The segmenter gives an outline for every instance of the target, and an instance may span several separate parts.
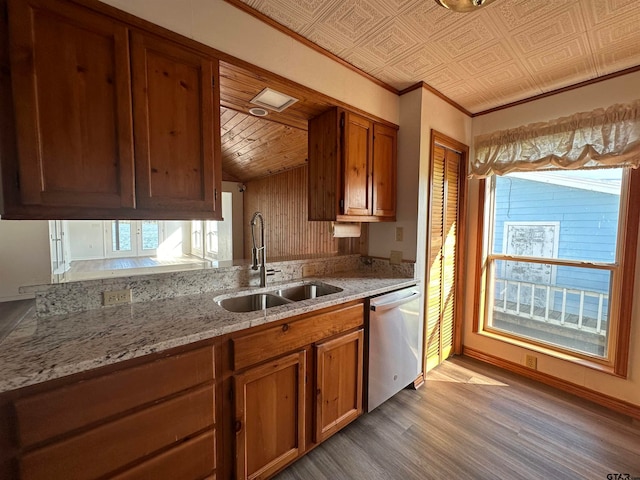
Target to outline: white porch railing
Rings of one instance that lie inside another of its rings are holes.
[[[544,285],[520,281],[501,279],[495,279],[495,288],[494,310],[503,313],[583,331],[606,336],[607,328],[607,312],[605,308],[605,301],[608,306],[608,294],[599,292]],[[594,298],[594,303],[597,303],[597,312],[595,316],[588,315],[585,311],[585,299]],[[568,298],[575,296],[578,301],[578,314],[568,312]],[[556,297],[561,295],[561,301],[558,309]]]

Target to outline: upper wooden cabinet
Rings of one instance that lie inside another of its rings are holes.
[[[54,0],[8,0],[8,24],[11,88],[2,88],[3,105],[14,106],[15,132],[13,143],[6,133],[1,144],[5,218],[221,218],[220,200],[221,164],[218,109],[219,105],[218,61],[188,47],[135,30],[113,18],[66,1]],[[1,42],[3,63],[7,61],[6,38]],[[10,122],[5,111],[2,121]]]
[[[213,162],[215,152],[220,150],[219,99],[218,62],[154,36],[132,33],[133,90],[137,193],[138,206],[147,209],[203,211],[213,211],[220,217],[220,200],[221,162]]]
[[[309,121],[308,137],[309,145],[309,220],[373,222],[382,221],[395,221],[396,209],[397,173],[397,129],[374,122],[367,118],[336,107]]]
[[[48,0],[10,0],[11,70],[17,136],[20,201],[23,205],[96,207],[103,208],[134,207],[134,176],[128,34],[127,27],[68,3]]]

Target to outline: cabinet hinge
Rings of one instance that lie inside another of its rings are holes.
[[[212,86],[215,87],[215,77],[212,77]]]
[[[340,122],[340,127],[343,128],[344,128],[345,125],[345,121],[344,116],[342,116]]]
[[[344,199],[341,199],[339,203],[339,206],[342,211],[344,208]]]
[[[214,189],[214,201],[218,202],[217,201],[217,189]]]

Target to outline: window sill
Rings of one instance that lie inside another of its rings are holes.
[[[578,365],[597,371],[621,378],[627,378],[626,375],[620,375],[615,372],[613,365],[604,359],[589,358],[588,356],[572,355],[544,345],[522,340],[504,333],[490,330],[481,330],[474,333],[480,336],[512,345],[531,351]]]

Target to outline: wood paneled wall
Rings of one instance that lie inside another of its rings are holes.
[[[254,212],[259,211],[263,214],[265,221],[265,238],[267,246],[267,262],[270,258],[299,255],[343,253],[359,253],[359,239],[334,239],[331,234],[331,222],[308,221],[308,194],[307,183],[308,167],[304,166],[266,177],[248,182],[244,200],[244,220],[245,258],[251,259],[251,228],[249,223]],[[259,245],[259,229],[256,227],[256,239]]]

